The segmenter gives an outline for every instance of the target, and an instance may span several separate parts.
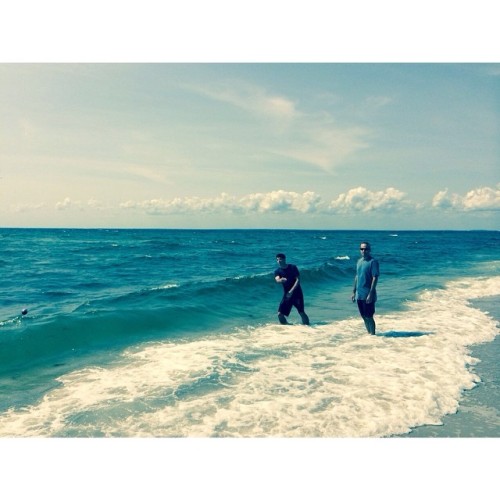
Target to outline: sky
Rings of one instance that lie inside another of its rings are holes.
[[[500,54],[497,24],[490,0],[478,0],[473,10],[457,2],[422,0],[416,9],[395,0],[363,1],[344,4],[311,0],[307,3],[255,0],[251,3],[187,0],[177,7],[154,0],[121,1],[119,15],[113,3],[48,0],[44,4],[24,0],[6,5],[5,22],[0,33],[0,227],[273,228],[330,229],[500,229]]]
[[[500,64],[408,63],[38,63],[4,64],[0,64],[1,133],[0,138],[0,227],[268,228],[343,229],[500,229]]]

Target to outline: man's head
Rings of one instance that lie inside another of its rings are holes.
[[[276,255],[276,259],[278,263],[281,267],[285,267],[286,265],[286,255],[283,253],[279,253],[277,254]]]
[[[370,243],[366,241],[364,241],[360,243],[360,250],[362,257],[366,258],[367,257],[370,255],[371,249]]]

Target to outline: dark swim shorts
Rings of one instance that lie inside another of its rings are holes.
[[[370,318],[374,316],[375,310],[375,302],[367,303],[366,304],[366,300],[357,300],[357,303],[360,314],[363,317]]]
[[[295,292],[291,298],[287,298],[285,293],[282,299],[278,308],[278,312],[286,316],[290,314],[292,307],[295,306],[300,314],[301,313],[304,312],[304,298],[302,292]]]

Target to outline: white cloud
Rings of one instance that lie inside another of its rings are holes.
[[[157,198],[140,201],[129,200],[118,205],[121,210],[131,210],[149,215],[185,215],[189,216],[220,215],[310,214],[320,215],[343,214],[363,214],[374,212],[387,214],[409,210],[426,211],[426,205],[409,200],[407,194],[393,187],[378,191],[372,191],[361,185],[342,193],[332,200],[324,199],[318,194],[312,191],[299,192],[280,190],[252,193],[239,197],[225,193],[212,197],[178,197],[170,199]],[[500,210],[500,184],[495,188],[483,187],[470,190],[463,196],[453,193],[449,193],[447,189],[440,191],[433,197],[431,208],[459,212],[492,211]],[[54,204],[56,211],[90,211],[95,212],[112,211],[115,207],[92,198],[85,202],[67,198]],[[39,210],[46,207],[46,203],[10,205],[10,211],[18,213]]]
[[[369,190],[364,187],[358,187],[350,190],[346,193],[341,194],[334,200],[330,204],[331,209],[335,212],[364,212],[397,210],[410,205],[406,200],[406,194],[394,188],[390,187],[382,191],[374,192]]]
[[[463,205],[465,210],[500,210],[500,183],[496,189],[485,187],[475,189],[467,193],[463,200]]]
[[[269,94],[264,88],[239,82],[232,85],[205,87],[200,87],[190,86],[189,89],[206,96],[214,100],[230,104],[252,114],[284,119],[289,119],[294,118],[297,114],[295,103],[285,97],[273,94]]]
[[[295,105],[292,101],[280,96],[263,96],[257,103],[258,107],[263,114],[269,114],[269,115],[287,119],[294,118],[297,114]]]
[[[483,187],[477,188],[467,192],[465,196],[461,196],[455,193],[449,194],[447,189],[438,192],[434,197],[432,201],[433,208],[450,209],[454,209],[460,211],[493,211],[500,210],[500,183],[495,188]]]
[[[340,195],[337,199],[329,203],[324,201],[321,196],[311,191],[301,193],[279,190],[266,193],[257,193],[249,194],[239,198],[223,193],[215,198],[201,198],[197,197],[175,198],[171,200],[155,199],[139,202],[129,201],[121,204],[120,208],[139,210],[154,215],[224,213],[243,214],[292,213],[313,214],[329,214],[333,212],[347,212],[392,211],[404,208],[410,205],[406,200],[406,194],[393,188],[388,188],[384,191],[372,192],[363,187],[359,187]]]
[[[266,193],[259,193],[247,195],[240,200],[240,204],[249,211],[253,211],[261,213],[272,212],[294,211],[304,213],[311,213],[316,211],[322,204],[320,196],[310,191],[301,194],[294,192],[288,192],[281,190]]]
[[[88,200],[86,205],[91,209],[98,210],[104,210],[105,208],[102,202],[98,200],[92,198]]]
[[[258,216],[264,225],[268,216],[312,217],[317,221],[325,217],[340,216],[357,217],[369,215],[380,216],[385,220],[390,220],[391,215],[409,212],[427,217],[432,216],[432,209],[461,214],[479,212],[492,212],[500,210],[500,184],[495,188],[482,187],[470,190],[463,196],[444,190],[437,193],[430,204],[417,203],[409,199],[407,193],[392,187],[377,191],[373,191],[363,186],[358,186],[338,195],[334,199],[325,198],[313,191],[300,192],[280,190],[265,192],[258,192],[237,196],[225,193],[212,197],[184,197],[147,199],[140,201],[130,200],[117,205],[102,202],[92,197],[84,202],[67,197],[51,206],[60,213],[65,212],[64,217],[71,217],[77,212],[85,212],[86,216],[103,217],[104,213],[113,218],[118,216],[118,209],[130,211],[130,218],[149,216],[184,216],[193,221],[207,217],[229,216],[254,218]],[[10,205],[9,211],[13,213],[34,212],[49,209],[45,203]]]
[[[175,198],[171,200],[157,199],[146,200],[141,202],[128,201],[119,205],[121,208],[130,209],[139,209],[151,215],[182,214],[214,212],[221,211],[233,211],[236,207],[235,198],[223,193],[215,198],[205,198],[195,197]]]
[[[248,113],[258,117],[262,120],[262,128],[267,130],[268,136],[272,138],[266,150],[281,156],[312,165],[326,171],[330,171],[356,152],[367,147],[368,130],[362,127],[346,126],[336,123],[331,114],[323,109],[313,113],[301,110],[295,102],[285,96],[268,93],[266,89],[241,82],[230,85],[209,88],[189,87],[194,91],[211,99],[228,103]],[[387,98],[374,98],[371,106],[378,107],[388,104]]]
[[[68,197],[67,197],[61,202],[57,202],[55,205],[55,209],[59,211],[71,209],[75,208],[80,209],[81,209],[81,202],[79,201],[73,201]]]
[[[365,139],[369,132],[361,127],[342,128],[333,125],[329,119],[319,118],[312,120],[302,120],[294,126],[295,140],[290,140],[285,149],[275,150],[276,153],[289,158],[307,163],[328,172],[332,170],[357,151],[367,148],[368,144]]]
[[[384,107],[392,103],[393,99],[389,97],[385,96],[371,96],[366,99],[365,104],[371,109],[376,109]]]
[[[10,210],[17,213],[33,211],[39,210],[45,207],[47,205],[43,202],[41,203],[27,204],[23,204],[11,205]]]
[[[293,212],[310,213],[316,211],[322,202],[320,196],[312,192],[299,193],[280,190],[267,193],[260,193],[250,194],[240,198],[223,193],[216,198],[203,198],[195,197],[175,198],[171,200],[155,199],[138,202],[129,201],[121,204],[120,208],[142,210],[151,215],[213,213],[227,212],[232,213],[246,213]]]
[[[439,191],[433,198],[432,202],[432,206],[436,208],[446,209],[451,208],[457,204],[458,195],[448,195],[448,189],[444,189],[446,190]]]

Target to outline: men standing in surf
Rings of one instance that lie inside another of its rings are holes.
[[[360,245],[361,258],[357,261],[357,266],[353,289],[352,301],[357,303],[360,314],[364,321],[368,333],[375,335],[376,324],[373,317],[375,312],[375,303],[377,299],[376,288],[379,275],[379,264],[377,260],[371,256],[371,248],[369,242],[363,241]]]
[[[303,325],[309,325],[309,319],[304,309],[304,299],[302,290],[300,284],[300,279],[298,267],[292,264],[287,264],[285,253],[277,253],[276,258],[279,267],[274,271],[275,281],[283,285],[284,294],[278,309],[278,319],[281,324],[288,324],[287,319],[291,311],[292,307],[295,307],[302,319]]]

